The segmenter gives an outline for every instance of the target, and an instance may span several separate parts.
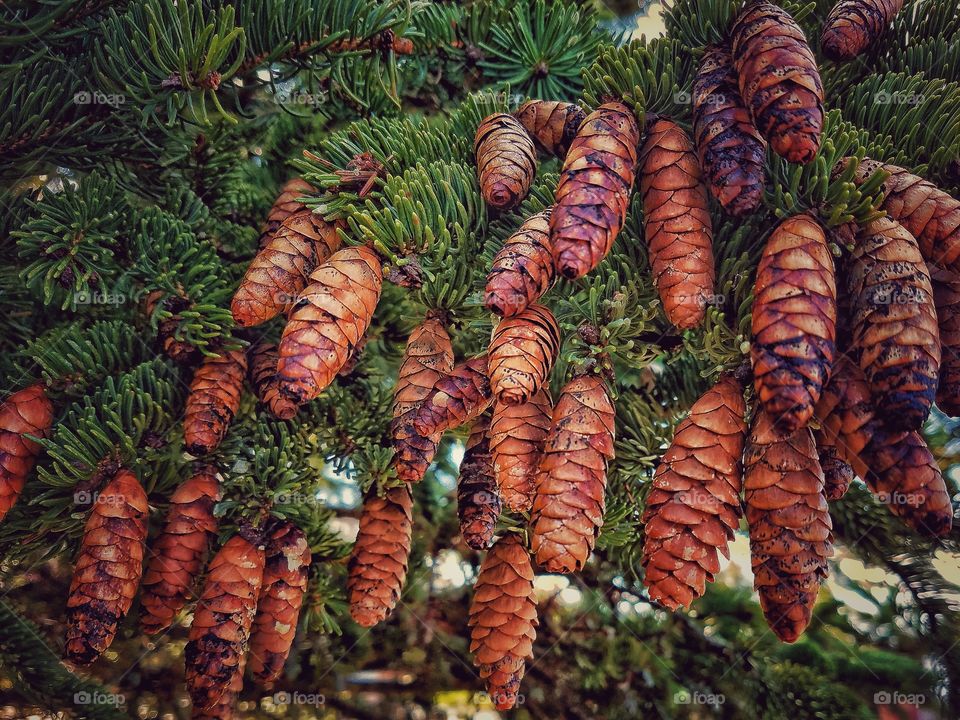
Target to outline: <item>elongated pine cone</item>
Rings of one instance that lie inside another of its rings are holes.
[[[195,372],[190,387],[190,392],[186,402],[184,426],[184,438],[186,450],[194,456],[201,456],[214,450],[224,438],[239,407],[247,365],[246,354],[241,350],[224,350],[218,356],[207,356]]]
[[[942,354],[936,397],[936,404],[944,413],[952,417],[960,416],[960,279],[955,278],[951,273],[940,270],[932,272],[932,284],[942,350]]]
[[[197,604],[185,651],[186,685],[195,710],[207,710],[215,706],[243,671],[243,665],[264,573],[264,550],[238,534],[226,542],[211,560],[201,596]]]
[[[493,397],[487,372],[488,364],[488,355],[483,354],[458,365],[448,374],[438,380],[430,392],[413,415],[413,426],[416,432],[426,436],[441,433],[464,424],[478,417],[491,405]]]
[[[834,264],[823,230],[817,221],[808,215],[796,215],[781,222],[770,235],[759,263],[754,292],[751,352],[755,388],[760,402],[779,430],[787,434],[807,425],[830,374],[835,354],[837,311],[837,294]]]
[[[700,167],[691,140],[677,124],[664,117],[650,123],[641,154],[641,168],[640,186],[643,203],[645,236],[648,246],[652,274],[668,320],[681,330],[698,326],[704,318],[707,305],[714,293],[715,268],[712,247],[712,227],[706,190],[703,184]]]
[[[250,637],[248,661],[251,674],[261,685],[268,686],[279,678],[294,640],[307,585],[311,554],[309,545],[303,531],[287,521],[281,521],[267,536],[262,586]]]
[[[148,563],[143,578],[141,598],[141,625],[147,634],[156,634],[168,628],[176,615],[186,604],[191,595],[209,547],[217,532],[218,524],[214,514],[214,507],[219,497],[219,485],[215,469],[211,466],[200,466],[189,479],[182,483],[171,496],[164,527],[150,549]]]
[[[209,708],[202,710],[194,708],[191,714],[191,720],[233,720],[238,699],[243,687],[243,677],[249,656],[245,655],[241,657],[238,671],[232,677],[226,690],[214,704]]]
[[[470,649],[492,702],[498,710],[508,710],[516,705],[520,684],[525,671],[525,662],[533,657],[533,644],[538,624],[536,602],[534,596],[534,573],[527,550],[516,533],[511,533],[498,540],[488,552],[481,565],[469,613],[469,626],[471,630]]]
[[[112,644],[119,624],[130,609],[141,578],[147,529],[148,502],[146,494],[134,474],[122,468],[97,496],[86,522],[71,582],[67,604],[66,655],[69,660],[79,665],[90,665]]]
[[[832,554],[831,537],[832,526],[824,490],[824,480],[811,430],[806,426],[783,438],[766,412],[758,410],[754,418],[744,457],[744,489],[755,588],[759,593],[761,607],[771,629],[784,642],[795,642],[810,622],[813,607],[821,584],[828,574],[827,558]]]
[[[537,301],[553,284],[555,273],[554,262],[549,237],[549,221],[552,210],[549,208],[528,218],[515,233],[508,238],[495,256],[486,284],[484,303],[491,312],[503,317],[513,316],[521,312],[529,305]]]
[[[271,415],[280,419],[289,419],[297,415],[298,405],[280,392],[277,368],[279,359],[278,348],[274,343],[262,342],[249,349],[249,377],[257,399],[267,408]]]
[[[903,6],[903,0],[840,0],[833,6],[824,23],[820,43],[824,55],[831,60],[840,61],[850,60],[861,54],[880,37]]]
[[[584,120],[565,158],[561,175],[555,194],[556,204],[550,218],[550,242],[557,272],[570,279],[582,277],[598,265],[609,252],[625,221],[636,170],[640,132],[634,113],[622,103],[613,102],[602,105]]]
[[[359,525],[359,531],[350,558],[347,584],[351,617],[361,626],[370,627],[384,620],[391,612],[399,599],[407,570],[410,550],[413,519],[412,507],[413,503],[411,484],[386,489],[383,498],[377,494],[376,487],[372,488],[364,503]]]
[[[530,100],[521,105],[514,115],[534,140],[537,146],[547,153],[561,159],[565,158],[571,144],[586,117],[585,111],[574,103],[542,100]]]
[[[548,389],[544,388],[531,397],[528,402],[520,404],[506,404],[495,401],[492,421],[489,433],[495,479],[501,500],[511,511],[525,513],[530,511],[533,503],[536,479],[545,441],[550,428],[553,405]]]
[[[41,445],[25,436],[47,437],[53,421],[53,405],[47,397],[43,383],[36,383],[10,395],[0,406],[0,522],[19,499],[27,476],[32,469],[41,450]]]
[[[871,386],[873,401],[884,421],[893,430],[912,430],[921,428],[935,399],[941,351],[930,276],[913,237],[899,224],[887,217],[881,217],[861,228],[851,256],[848,271],[848,294],[852,307],[852,347]]]
[[[719,46],[708,46],[700,62],[693,87],[693,134],[701,167],[709,190],[725,210],[733,216],[743,216],[756,210],[762,200],[765,178],[764,166],[766,143],[755,126],[738,88],[738,79],[729,50]]]
[[[393,403],[393,417],[390,428],[392,445],[394,452],[392,464],[399,478],[408,482],[418,482],[423,478],[437,450],[443,431],[420,435],[413,427],[413,418],[421,404],[429,395],[439,380],[449,374],[454,369],[454,356],[450,337],[440,318],[429,316],[409,335],[402,361],[399,368]]]
[[[517,206],[527,196],[537,168],[537,158],[533,140],[517,119],[505,113],[496,113],[485,118],[476,131],[474,146],[481,192],[486,203],[497,210],[505,211]]]
[[[360,246],[341,249],[311,274],[310,281],[291,312],[280,342],[278,370],[281,392],[299,405],[316,398],[333,380],[365,333],[378,303],[382,287],[382,265],[376,253],[368,247]]]
[[[645,571],[644,582],[651,598],[673,611],[681,606],[688,607],[693,600],[703,595],[706,582],[712,582],[719,569],[719,552],[729,559],[728,542],[733,539],[740,518],[741,460],[747,427],[744,418],[746,410],[742,386],[732,375],[723,377],[692,406],[688,417],[678,425],[672,442],[656,471],[642,518],[646,530],[642,561]]]
[[[747,4],[732,29],[732,55],[738,75],[741,94],[759,130],[777,154],[794,163],[811,163],[819,149],[824,116],[822,84],[815,58],[800,27],[786,11],[769,2],[754,2]]]
[[[538,564],[549,572],[566,573],[579,571],[589,557],[603,521],[607,465],[614,457],[615,413],[602,379],[595,375],[583,375],[568,382],[562,390],[554,409],[550,430],[545,443],[531,516],[531,545]]]
[[[490,387],[499,402],[507,404],[518,404],[528,401],[547,381],[560,349],[560,330],[552,313],[545,305],[533,304],[515,316],[502,319],[495,329],[488,348]]]
[[[460,465],[457,486],[457,507],[461,534],[468,546],[476,550],[486,549],[490,545],[502,507],[494,476],[489,436],[490,419],[488,412],[474,421],[466,446],[465,453]]]
[[[282,187],[280,192],[268,213],[267,218],[261,230],[260,247],[264,248],[272,238],[274,234],[281,225],[290,215],[308,209],[298,199],[302,197],[315,194],[317,190],[301,178],[296,177],[287,181]]]

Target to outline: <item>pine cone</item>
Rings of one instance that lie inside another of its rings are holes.
[[[754,292],[751,352],[755,387],[759,401],[781,432],[788,434],[807,424],[829,376],[834,358],[837,320],[836,287],[833,259],[823,231],[818,222],[809,215],[797,215],[784,220],[774,229],[767,242],[758,266]]]
[[[32,469],[42,446],[25,436],[47,437],[53,421],[53,406],[47,397],[43,383],[36,383],[10,395],[0,406],[0,522],[18,500],[27,476]]]
[[[537,168],[537,157],[533,141],[522,125],[513,117],[504,113],[495,113],[482,121],[476,132],[474,146],[481,192],[486,203],[497,210],[504,211],[514,208],[527,196]]]
[[[411,485],[406,484],[387,489],[382,498],[377,494],[376,487],[372,488],[364,503],[357,538],[350,557],[347,587],[349,595],[351,616],[361,626],[370,627],[384,620],[391,612],[399,599],[408,567],[413,519]]]
[[[492,399],[489,379],[487,373],[488,359],[486,353],[456,366],[449,374],[439,379],[413,416],[412,420],[415,431],[425,436],[443,432],[471,421],[480,415],[490,406]]]
[[[508,238],[496,255],[487,278],[484,302],[487,308],[499,316],[506,317],[514,316],[539,299],[553,284],[555,273],[554,262],[549,237],[549,220],[553,209],[549,208],[528,218],[515,233]]]
[[[534,572],[527,552],[517,534],[511,533],[498,540],[488,552],[481,565],[470,610],[469,626],[471,630],[470,650],[493,703],[498,710],[508,710],[516,704],[520,683],[524,674],[526,660],[533,657],[532,645],[536,638],[537,612],[533,591]]]
[[[476,550],[484,549],[490,546],[501,510],[501,501],[495,481],[488,434],[490,423],[489,414],[484,414],[475,420],[468,439],[464,456],[460,466],[457,487],[457,507],[461,534],[468,546]]]
[[[827,58],[837,61],[851,60],[861,54],[871,45],[877,41],[903,6],[903,0],[839,0],[833,7],[824,23],[821,38],[821,50]]]
[[[873,432],[874,416],[870,388],[862,371],[856,363],[842,355],[835,360],[831,376],[815,408],[815,415],[820,425],[817,435],[817,445],[819,449],[835,448],[837,456],[850,465],[857,475],[865,477],[867,470],[860,457]],[[832,496],[828,493],[828,499],[838,499]]]
[[[550,218],[550,241],[557,271],[569,279],[579,278],[594,269],[609,252],[626,219],[636,168],[640,132],[633,112],[619,101],[603,104],[584,120],[564,160],[562,174],[555,193],[556,204]]]
[[[673,611],[681,606],[688,607],[693,600],[703,595],[706,581],[712,582],[719,569],[718,551],[729,559],[728,542],[733,539],[740,518],[741,462],[746,431],[743,387],[732,375],[723,377],[691,407],[689,416],[678,425],[672,442],[656,471],[642,518],[646,530],[642,561],[645,571],[644,582],[651,598]]]
[[[538,564],[549,572],[567,573],[579,571],[590,555],[603,520],[607,464],[614,456],[615,412],[601,378],[594,375],[585,375],[573,379],[564,387],[554,409],[550,430],[545,444],[531,516],[531,542]]]
[[[194,456],[201,456],[214,450],[224,438],[239,407],[247,365],[246,356],[242,350],[221,350],[219,355],[206,357],[194,374],[186,404],[184,426],[184,438],[186,450]]]
[[[231,720],[235,717],[236,704],[243,687],[243,675],[249,658],[245,655],[240,658],[238,670],[230,680],[226,690],[210,708],[203,710],[194,707],[191,716],[191,720]]]
[[[533,139],[538,147],[547,153],[561,159],[565,158],[570,146],[586,117],[586,112],[574,103],[555,101],[531,100],[524,103],[514,114]]]
[[[936,402],[941,411],[952,417],[960,416],[960,279],[943,270],[937,270],[932,273],[932,285],[938,323],[939,335],[942,348]]]
[[[855,476],[854,468],[842,457],[839,449],[834,445],[830,445],[829,442],[819,430],[813,430],[814,437],[817,448],[819,461],[824,474],[824,493],[827,500],[832,501],[840,500],[847,491]]]
[[[812,161],[819,150],[824,117],[822,84],[814,56],[800,27],[786,11],[768,2],[751,2],[745,7],[732,29],[732,53],[739,80],[741,94],[750,110],[756,126],[777,154],[792,162],[805,164]]]
[[[366,246],[343,248],[311,274],[310,283],[302,292],[288,319],[279,347],[278,374],[282,393],[299,405],[316,398],[332,381],[366,331],[379,300],[382,287],[382,265],[375,252]]]
[[[511,511],[525,513],[529,512],[532,506],[535,492],[535,482],[544,444],[550,428],[553,405],[548,390],[544,387],[526,403],[514,404],[495,403],[489,437],[496,483],[502,501]]]
[[[157,328],[157,341],[163,353],[176,363],[183,365],[190,365],[194,364],[199,354],[198,349],[190,343],[182,340],[178,340],[177,336],[181,320],[179,313],[190,307],[190,302],[185,298],[168,295],[165,291],[158,290],[148,293],[145,302],[145,313],[151,319],[158,306],[162,301],[165,310],[174,314],[160,321]]]
[[[488,350],[490,387],[498,401],[505,404],[518,404],[526,402],[548,381],[549,375],[560,349],[560,330],[552,313],[545,305],[533,304],[517,315],[501,320],[495,329]]]
[[[112,644],[119,624],[131,607],[141,577],[147,526],[148,503],[146,494],[134,474],[122,468],[98,495],[86,522],[71,582],[67,604],[66,655],[69,660],[79,665],[90,665]]]
[[[298,413],[298,406],[289,398],[280,393],[277,369],[279,358],[278,350],[275,344],[267,342],[261,342],[249,349],[249,378],[257,398],[268,410],[274,417],[284,420],[293,418]]]
[[[299,202],[298,198],[316,194],[316,189],[301,178],[296,177],[287,181],[281,188],[281,192],[272,205],[261,231],[260,248],[266,248],[276,231],[289,216],[307,209],[303,203]]]

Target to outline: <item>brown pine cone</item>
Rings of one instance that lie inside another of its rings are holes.
[[[673,611],[681,606],[688,607],[693,600],[703,595],[706,581],[712,582],[719,569],[718,551],[729,559],[728,542],[733,539],[740,518],[741,460],[747,427],[744,418],[746,410],[742,386],[732,375],[725,375],[691,407],[689,416],[678,425],[672,442],[656,471],[642,518],[646,530],[642,561],[645,571],[644,582],[651,598]]]
[[[664,117],[649,123],[646,139],[640,154],[641,162],[640,190],[643,200],[644,228],[652,274],[668,320],[681,330],[698,326],[704,318],[706,306],[714,292],[715,269],[712,248],[712,227],[706,190],[703,184],[700,167],[691,140],[677,124]]]
[[[943,270],[933,270],[932,275],[932,287],[938,322],[939,335],[942,348],[936,402],[941,411],[952,417],[960,416],[960,279]]]
[[[122,468],[97,496],[86,522],[72,577],[67,604],[66,656],[72,663],[89,666],[112,644],[119,623],[130,609],[141,578],[147,527],[148,502],[146,494],[134,474]]]
[[[549,391],[544,387],[526,403],[512,405],[496,402],[489,433],[495,478],[501,500],[511,511],[525,513],[529,512],[532,506],[535,492],[535,482],[544,445],[550,428],[553,406]]]
[[[827,58],[837,61],[851,60],[861,54],[880,37],[903,6],[903,0],[839,0],[833,7],[824,23],[821,38],[821,49]]]
[[[546,383],[560,350],[560,331],[552,312],[545,306],[533,303],[518,315],[501,320],[495,329],[488,348],[489,365],[488,369],[491,389],[498,401],[505,404],[518,404],[526,402]]]
[[[286,182],[282,187],[280,193],[274,202],[261,229],[260,245],[261,249],[267,246],[277,230],[289,216],[307,209],[307,207],[297,199],[306,196],[316,194],[316,189],[304,180],[298,177],[294,177]]]
[[[43,383],[36,383],[10,395],[0,406],[0,522],[18,500],[27,476],[32,469],[42,448],[38,443],[25,436],[47,437],[53,421],[53,405],[47,397]]]
[[[553,284],[555,273],[554,262],[549,237],[549,221],[552,209],[548,208],[526,220],[517,231],[507,239],[494,258],[490,272],[487,277],[484,302],[489,311],[503,317],[509,317],[520,313],[529,305],[536,302]]]
[[[501,501],[495,481],[488,433],[490,424],[489,414],[485,413],[475,420],[466,444],[465,454],[460,465],[457,487],[457,507],[461,534],[468,546],[476,550],[486,549],[490,545],[501,510]]]
[[[293,418],[298,413],[298,406],[289,398],[280,393],[277,371],[279,357],[277,345],[267,342],[260,342],[248,350],[249,378],[257,398],[268,410],[275,417],[285,420]]]
[[[226,690],[210,708],[203,710],[194,707],[191,714],[191,720],[233,720],[238,699],[243,687],[243,675],[249,658],[245,655],[240,658],[239,670],[232,677]]]
[[[570,146],[586,117],[586,112],[574,103],[540,100],[531,100],[524,103],[514,114],[533,139],[538,147],[547,153],[561,159],[565,158]]]
[[[521,124],[513,116],[503,113],[495,113],[482,121],[476,132],[474,146],[481,192],[486,203],[497,210],[504,211],[514,208],[527,196],[537,168],[537,158],[533,140]]]
[[[828,501],[840,500],[847,491],[855,476],[854,469],[842,456],[838,448],[830,443],[819,430],[814,429],[813,433],[817,448],[819,461],[824,474],[824,494]]]
[[[216,449],[225,436],[239,407],[247,365],[246,354],[241,350],[221,350],[219,355],[206,357],[195,373],[190,386],[190,392],[186,402],[184,426],[184,439],[186,451],[195,456],[204,455]]]
[[[862,371],[857,364],[842,354],[835,360],[830,379],[824,389],[815,409],[815,416],[820,426],[817,432],[817,444],[819,449],[835,448],[837,456],[851,466],[856,475],[864,477],[867,470],[860,457],[873,432],[874,416],[870,388]]]
[[[425,436],[443,432],[471,421],[480,415],[490,406],[493,397],[487,372],[489,358],[485,354],[473,358],[456,366],[450,373],[439,379],[413,415],[412,420],[415,431]]]
[[[197,359],[199,352],[195,346],[188,342],[177,339],[177,335],[181,319],[178,314],[190,307],[190,302],[185,298],[169,295],[165,291],[157,290],[148,294],[145,301],[145,312],[148,317],[152,318],[160,302],[173,315],[160,321],[157,328],[157,341],[163,353],[176,363],[183,365],[193,365]]]
[[[481,565],[469,614],[471,637],[470,649],[492,702],[498,710],[508,710],[516,705],[520,683],[525,671],[525,661],[533,658],[533,649],[538,623],[533,581],[534,573],[527,550],[517,534],[511,533],[498,540],[488,552]]]

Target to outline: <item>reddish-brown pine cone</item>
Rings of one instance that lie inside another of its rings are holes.
[[[236,704],[243,687],[243,676],[247,663],[248,658],[245,654],[240,660],[239,671],[235,673],[226,690],[211,708],[203,710],[194,707],[191,714],[191,720],[231,720],[235,717]]]
[[[493,397],[487,372],[488,366],[488,358],[485,354],[473,358],[454,367],[452,371],[439,379],[412,416],[414,430],[424,436],[441,433],[464,424],[478,417],[491,405]]]
[[[507,239],[494,258],[490,272],[487,277],[484,302],[487,308],[499,316],[508,317],[519,313],[536,301],[553,285],[555,270],[549,235],[549,221],[552,209],[548,208],[526,220],[517,231]]]
[[[442,433],[421,434],[414,429],[412,420],[421,404],[431,392],[439,380],[451,372],[454,366],[454,356],[450,337],[440,319],[428,316],[409,336],[398,374],[393,403],[393,417],[390,428],[392,445],[394,452],[392,464],[399,478],[408,482],[418,482],[423,478],[437,450]]]
[[[819,149],[824,116],[823,103],[823,88],[815,59],[802,30],[789,13],[769,2],[751,2],[744,9],[732,29],[732,55],[738,75],[741,94],[759,130],[777,154],[794,163],[811,163]]]
[[[565,158],[570,146],[586,117],[585,111],[574,103],[557,101],[531,100],[524,103],[514,114],[533,139],[538,147],[545,152],[561,159]]]
[[[201,596],[197,604],[185,651],[186,683],[195,710],[207,710],[215,706],[243,671],[243,665],[264,573],[264,550],[239,535],[235,535],[226,542],[211,560]]]
[[[260,685],[268,686],[279,678],[293,642],[306,589],[311,555],[309,544],[303,531],[287,521],[282,521],[266,536],[266,555],[262,586],[251,633],[248,658],[251,674]]]
[[[186,450],[194,456],[201,456],[215,449],[223,439],[239,407],[247,365],[246,355],[241,349],[231,350],[221,350],[219,355],[206,357],[194,374],[186,404],[184,426],[184,439]]]
[[[148,552],[148,563],[143,578],[141,598],[141,625],[147,634],[155,634],[168,628],[176,615],[186,604],[191,595],[209,547],[217,532],[218,524],[214,514],[214,507],[219,497],[219,485],[215,469],[211,466],[200,466],[192,476],[178,487],[171,497],[164,528]]]
[[[744,457],[744,488],[755,588],[759,594],[761,606],[770,628],[784,642],[795,642],[810,622],[813,607],[821,584],[828,574],[827,558],[832,554],[831,537],[832,526],[824,490],[824,480],[811,430],[807,426],[783,438],[768,414],[758,408],[754,418]]]
[[[869,442],[873,432],[874,415],[870,387],[860,367],[848,357],[841,355],[835,360],[830,379],[825,387],[815,408],[815,416],[820,426],[817,432],[817,445],[822,450],[828,447],[835,448],[839,458],[849,464],[857,475],[864,477],[868,470],[859,457]]]
[[[852,347],[870,384],[874,404],[885,423],[893,430],[912,430],[921,428],[935,399],[941,353],[938,327],[929,273],[912,235],[890,217],[881,217],[860,228],[847,270],[848,290],[852,308]]]
[[[746,410],[742,385],[733,376],[725,375],[691,407],[689,416],[678,425],[672,442],[656,471],[642,518],[645,528],[645,540],[642,559],[645,571],[644,581],[651,599],[673,610],[681,606],[688,607],[693,600],[703,595],[706,581],[712,582],[719,569],[719,552],[729,559],[728,542],[733,539],[740,518],[741,460],[747,427],[744,418]]]
[[[67,604],[67,622],[65,652],[68,659],[76,664],[87,665],[95,661],[112,643],[119,623],[130,609],[141,578],[147,529],[148,500],[134,473],[122,468],[97,496],[86,522],[71,582]]]
[[[708,46],[700,63],[693,87],[693,134],[705,180],[711,193],[728,213],[734,216],[743,216],[756,210],[762,200],[765,177],[764,163],[766,143],[756,128],[739,91],[737,75],[728,47]]]
[[[602,379],[595,375],[585,375],[572,379],[563,389],[554,408],[550,431],[545,443],[531,515],[531,545],[539,565],[549,572],[567,573],[579,571],[589,557],[603,521],[607,465],[614,456],[615,412]]]
[[[382,287],[382,265],[376,253],[367,246],[341,249],[310,275],[310,283],[303,291],[291,312],[280,342],[278,371],[281,392],[299,405],[316,398],[333,380],[365,333],[378,303]]]
[[[43,383],[36,383],[10,395],[0,406],[0,522],[19,499],[27,476],[31,470],[41,449],[41,445],[25,436],[46,437],[53,422],[53,406],[47,397]]]
[[[840,500],[847,491],[855,476],[854,468],[842,457],[838,448],[827,440],[820,430],[815,429],[813,433],[818,452],[819,461],[824,474],[824,493],[827,500],[832,501]]]
[[[274,343],[262,342],[251,347],[248,354],[249,370],[249,378],[257,398],[268,410],[275,417],[286,420],[295,416],[299,407],[289,398],[280,393],[277,371],[279,356],[277,347]]]
[[[502,506],[494,475],[489,436],[490,419],[488,412],[474,421],[466,446],[464,457],[460,465],[457,486],[457,507],[461,534],[468,546],[479,551],[490,546]]]
[[[942,412],[952,417],[960,416],[960,280],[948,272],[935,269],[932,273],[932,284],[942,350],[942,354],[936,397],[936,403]]]
[[[535,492],[535,483],[544,444],[550,428],[553,405],[548,389],[543,388],[526,403],[514,404],[495,403],[489,433],[495,480],[503,503],[512,511],[526,513],[531,509]]]
[[[287,218],[294,214],[309,209],[298,198],[316,194],[316,189],[301,178],[296,177],[287,181],[282,187],[268,214],[267,218],[261,229],[260,245],[261,249],[267,246],[275,233]]]
[[[526,402],[546,383],[560,349],[560,331],[552,312],[544,305],[532,304],[519,314],[501,320],[495,329],[488,348],[490,385],[493,393],[499,402],[506,404],[518,404]]]
[[[413,514],[412,486],[406,483],[401,486],[387,489],[382,497],[378,495],[376,487],[372,487],[364,503],[360,519],[358,534],[350,557],[347,585],[351,617],[361,626],[370,627],[384,620],[392,611],[400,597],[402,587],[406,576],[411,545]]]
[[[715,270],[712,249],[712,226],[708,206],[707,192],[703,184],[700,167],[691,140],[677,124],[665,117],[649,123],[646,139],[642,148],[640,186],[643,203],[645,237],[648,245],[651,270],[668,320],[680,329],[692,328],[700,324],[704,317],[707,304],[714,293]]]
[[[640,132],[634,113],[619,101],[603,104],[584,120],[565,158],[561,175],[555,194],[556,204],[550,218],[550,242],[557,272],[570,279],[582,277],[598,265],[609,252],[625,221],[636,170]]]
[[[538,623],[533,581],[534,573],[528,552],[517,534],[511,533],[498,540],[488,552],[481,565],[469,613],[469,626],[471,630],[470,649],[492,702],[498,710],[508,710],[516,704],[521,681],[525,671],[525,662],[533,657],[533,644]]]
[[[148,294],[145,303],[145,312],[148,317],[152,317],[159,303],[163,302],[164,308],[174,315],[160,321],[157,328],[157,339],[164,354],[179,364],[190,365],[195,362],[199,352],[196,347],[188,342],[177,339],[180,320],[178,313],[190,307],[190,302],[185,298],[168,295],[165,291],[157,290]]]
[[[536,150],[532,139],[520,122],[509,114],[497,113],[484,118],[476,132],[474,146],[481,192],[486,203],[497,210],[505,211],[517,206],[527,196],[537,168]]]
[[[837,295],[834,264],[823,230],[817,221],[808,215],[797,215],[784,220],[774,229],[767,242],[758,266],[753,302],[751,356],[755,387],[759,401],[780,431],[788,435],[808,423],[830,374],[835,354],[837,310]]]
[[[878,39],[904,5],[902,0],[839,0],[833,7],[824,23],[821,38],[821,49],[827,58],[837,61],[851,60],[859,55]]]

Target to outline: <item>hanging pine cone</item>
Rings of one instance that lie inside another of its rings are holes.
[[[277,371],[279,357],[277,345],[267,342],[262,342],[251,347],[249,351],[249,378],[257,399],[263,404],[274,417],[285,420],[293,418],[297,414],[298,406],[289,398],[280,393]]]
[[[836,300],[837,295],[833,259],[821,226],[810,215],[797,215],[784,220],[774,229],[767,242],[758,266],[754,292],[751,352],[755,387],[759,401],[780,431],[790,433],[807,424],[829,376],[835,353],[837,311]]]
[[[73,664],[90,665],[112,644],[119,623],[131,608],[141,577],[147,526],[148,503],[146,494],[134,474],[122,468],[97,496],[86,522],[71,582],[67,603],[66,656]]]
[[[457,507],[461,534],[468,546],[476,550],[482,550],[490,546],[501,510],[501,502],[494,477],[489,436],[490,417],[486,413],[475,420],[466,445],[465,453],[460,465],[457,486]]]
[[[186,450],[194,456],[201,456],[215,449],[223,439],[239,407],[247,365],[246,355],[241,349],[230,350],[222,349],[219,355],[206,357],[194,374],[186,404],[184,426],[184,439]]]
[[[210,708],[202,710],[194,707],[191,714],[191,720],[233,720],[238,699],[243,687],[243,675],[249,658],[245,655],[240,658],[238,670],[230,680],[226,690]]]
[[[601,378],[595,375],[584,375],[573,379],[563,388],[554,409],[550,431],[545,444],[531,516],[531,542],[538,564],[549,572],[567,573],[579,571],[590,555],[603,520],[607,464],[614,456],[614,409]]]
[[[298,199],[302,197],[315,194],[315,188],[301,178],[296,177],[287,181],[282,187],[281,192],[274,202],[268,214],[267,219],[261,230],[260,247],[265,248],[277,230],[288,217],[296,213],[308,209]]]
[[[703,595],[706,581],[712,582],[719,569],[718,551],[729,559],[728,542],[733,539],[740,518],[741,462],[746,431],[743,387],[732,375],[723,377],[691,407],[689,416],[678,425],[672,442],[656,471],[642,518],[646,530],[642,561],[645,571],[644,582],[651,598],[673,611],[681,606],[688,607],[693,600]]]
[[[586,117],[586,112],[574,103],[556,101],[530,100],[521,105],[514,115],[533,139],[538,147],[547,153],[561,159],[565,158],[570,146]]]
[[[823,88],[815,59],[802,30],[788,12],[768,2],[749,2],[732,28],[732,55],[738,75],[741,94],[750,110],[756,126],[777,154],[794,163],[811,163],[819,149],[824,116],[823,103]]]
[[[145,301],[145,312],[148,317],[152,318],[157,309],[158,305],[162,302],[164,309],[173,315],[158,322],[157,329],[157,341],[163,353],[176,363],[184,365],[191,365],[195,363],[199,353],[198,349],[189,342],[177,339],[181,319],[179,314],[190,307],[190,302],[185,298],[168,295],[165,291],[157,290],[148,294]]]
[[[840,0],[833,6],[824,23],[821,38],[821,49],[827,58],[837,61],[851,60],[861,54],[870,46],[875,43],[903,6],[903,0]]]
[[[27,476],[32,469],[41,449],[40,445],[25,436],[47,437],[53,421],[53,406],[47,397],[43,383],[36,383],[10,395],[0,406],[0,522],[19,499]]]
[[[486,203],[497,210],[505,211],[516,207],[527,195],[537,168],[537,157],[533,141],[522,125],[513,116],[503,113],[495,113],[482,121],[476,132],[474,146],[481,192]]]
[[[143,577],[141,600],[141,625],[147,634],[155,634],[168,629],[176,614],[187,604],[211,542],[216,535],[218,524],[214,514],[214,507],[219,498],[219,485],[215,468],[201,464],[192,476],[178,487],[171,497],[164,528],[150,549],[148,565]]]
[[[351,617],[361,626],[370,627],[382,621],[390,614],[400,597],[408,566],[413,521],[411,484],[386,489],[382,498],[377,494],[376,487],[372,487],[364,503],[357,537],[350,558],[347,584]]]
[[[553,405],[548,390],[544,387],[526,403],[514,404],[495,403],[489,434],[495,479],[501,500],[511,511],[525,513],[531,509],[535,492],[535,483],[544,444],[550,428]]]
[[[416,432],[426,436],[440,433],[466,423],[482,414],[490,405],[493,397],[487,372],[489,358],[485,354],[473,358],[456,366],[450,373],[439,379],[413,415],[413,426]]]
[[[634,114],[622,103],[613,102],[602,105],[584,120],[565,158],[561,175],[555,194],[556,204],[550,218],[550,241],[557,271],[569,280],[581,277],[597,266],[609,252],[626,219],[636,168],[640,133]]]
[[[813,430],[818,457],[824,476],[824,493],[827,500],[832,501],[840,500],[847,491],[855,476],[854,468],[842,457],[838,448],[834,445],[830,445],[823,435],[819,430]]]
[[[553,284],[555,273],[554,263],[549,237],[549,220],[553,209],[549,208],[528,218],[515,233],[508,238],[496,255],[487,278],[484,303],[491,312],[503,317],[509,317],[520,313],[529,305],[536,302]]]
[[[382,287],[382,265],[376,253],[369,248],[362,246],[341,249],[310,275],[310,283],[303,291],[291,312],[279,346],[278,374],[282,393],[299,405],[316,398],[332,381],[366,331],[379,300]]]
[[[932,285],[942,349],[936,398],[936,403],[942,412],[952,417],[960,416],[960,279],[945,271],[940,270],[932,272]]]
[[[517,315],[501,320],[495,329],[488,348],[490,387],[498,401],[505,404],[518,404],[526,402],[546,383],[560,350],[560,330],[552,313],[545,305],[533,304]]]
[[[499,711],[508,710],[516,705],[520,683],[525,671],[525,661],[533,657],[532,645],[536,638],[537,612],[533,591],[534,571],[527,551],[517,534],[511,533],[498,540],[488,552],[481,565],[470,609],[471,644],[470,649],[492,702]]]
[[[873,431],[874,415],[870,388],[862,371],[857,364],[841,354],[835,361],[830,378],[815,408],[815,414],[820,426],[817,432],[817,445],[821,450],[831,447],[836,449],[836,454],[851,467],[856,474],[865,477],[866,467],[860,459],[861,454],[869,442]]]

